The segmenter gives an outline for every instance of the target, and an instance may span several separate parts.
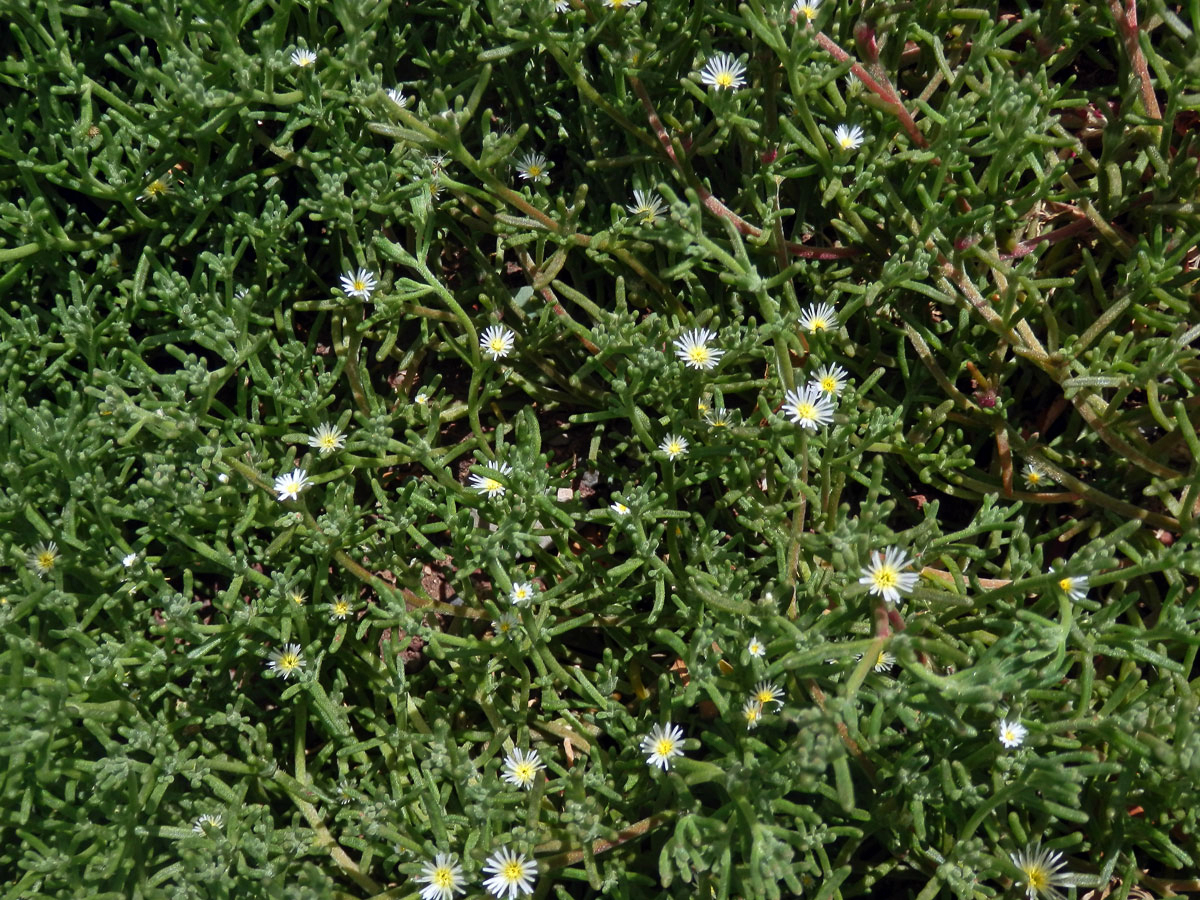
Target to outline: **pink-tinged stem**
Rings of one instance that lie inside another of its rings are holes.
[[[1011,253],[1000,254],[1001,259],[1019,259],[1032,252],[1042,242],[1055,243],[1088,231],[1092,226],[1090,221],[1084,217],[1070,224],[1030,239],[1020,242]]]
[[[1115,19],[1133,70],[1139,79],[1145,113],[1150,118],[1161,119],[1162,115],[1153,88],[1147,62],[1140,46],[1136,0],[1126,0],[1123,10],[1121,0],[1109,0],[1109,7]]]
[[[898,95],[882,71],[878,73],[883,83],[875,79],[860,63],[856,61],[830,38],[822,32],[816,32],[816,39],[818,44],[840,62],[851,62],[851,72],[870,90],[883,100],[900,121],[913,143],[918,147],[926,148],[927,142],[910,114],[901,101]]]
[[[727,207],[706,188],[698,179],[691,175],[676,154],[671,138],[657,114],[652,101],[639,79],[631,77],[630,81],[646,112],[648,120],[666,154],[700,197],[702,203],[710,212],[732,223],[741,234],[753,237],[761,237],[761,229],[747,222]],[[783,247],[789,254],[810,259],[833,259],[857,256],[859,252],[856,248],[838,247],[811,247],[786,240]]]

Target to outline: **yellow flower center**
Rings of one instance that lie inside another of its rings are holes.
[[[795,408],[797,417],[801,419],[812,419],[816,418],[816,408],[813,404],[807,403],[798,403]]]
[[[774,700],[774,696],[773,692],[767,689],[763,689],[757,693],[756,698],[760,704],[765,704]]]
[[[524,875],[524,869],[518,861],[514,860],[506,862],[503,869],[502,876],[506,881],[515,883],[521,881]]]
[[[733,80],[732,74],[728,72],[722,72],[717,75],[716,80],[718,87],[727,88],[731,87]]]
[[[367,288],[366,282],[364,280],[356,278],[353,282],[353,286],[354,290],[358,292],[364,292]]]
[[[881,590],[893,589],[898,585],[898,574],[897,570],[889,566],[884,566],[875,572],[872,577],[874,586]]]
[[[535,776],[535,771],[531,764],[527,763],[522,763],[515,768],[514,773],[517,779],[523,782],[531,781]]]
[[[542,174],[542,170],[541,166],[535,164],[529,166],[527,172],[530,178],[537,178]]]
[[[683,449],[681,445],[677,442],[672,442],[668,445],[667,454],[674,456],[682,453]]]
[[[37,567],[43,571],[48,571],[52,569],[55,563],[56,556],[52,551],[46,550],[38,554],[36,562]]]
[[[285,652],[279,659],[278,665],[281,670],[286,671],[290,671],[296,669],[300,663],[299,655],[291,652]]]
[[[810,322],[809,326],[811,331],[823,330],[827,330],[828,326],[828,321],[822,317],[814,317]]]
[[[665,758],[672,754],[675,747],[675,743],[672,739],[664,737],[659,739],[655,745],[655,750],[657,755]]]
[[[304,601],[304,595],[299,592],[294,592],[291,596],[292,601],[297,605],[302,605]]]
[[[448,867],[443,866],[435,869],[432,875],[431,882],[443,891],[448,891],[454,889],[454,872]]]
[[[1059,582],[1059,586],[1062,590],[1067,591],[1071,590],[1072,586],[1072,579],[1068,577],[1060,580]]]
[[[499,490],[503,490],[503,485],[495,479],[487,478],[484,482],[483,487],[486,492],[494,492]]]
[[[489,350],[494,353],[500,354],[505,352],[505,341],[500,337],[494,337],[489,342]]]
[[[688,352],[689,358],[692,362],[700,364],[708,362],[710,358],[710,353],[707,347],[702,345],[698,345],[690,348]]]
[[[339,616],[344,616],[348,614],[350,610],[349,604],[345,600],[339,601],[334,605],[334,613]]]
[[[837,379],[831,375],[827,375],[820,380],[819,385],[822,390],[827,393],[835,393],[838,385]]]
[[[1035,864],[1031,864],[1023,870],[1029,887],[1036,891],[1040,892],[1049,887],[1050,883],[1049,873],[1043,868]]]
[[[154,180],[146,187],[146,194],[152,197],[160,196],[168,192],[168,185],[161,180]]]
[[[839,144],[842,149],[852,149],[854,145],[854,140],[848,135],[843,137],[839,140]]]
[[[800,12],[805,16],[806,20],[810,21],[814,20],[817,14],[817,8],[809,3],[801,7]]]
[[[1041,480],[1040,474],[1035,471],[1031,471],[1027,476],[1027,479],[1030,484],[1031,485],[1035,486],[1039,484]]]

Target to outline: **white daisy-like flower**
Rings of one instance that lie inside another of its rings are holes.
[[[835,409],[832,401],[814,385],[810,384],[800,388],[787,391],[784,398],[782,410],[792,422],[807,430],[815,432],[821,427],[829,425],[833,420]]]
[[[506,756],[504,763],[504,772],[501,778],[508,783],[523,789],[530,789],[539,771],[545,768],[536,750],[523,751],[518,748]]]
[[[802,17],[808,22],[812,22],[816,17],[818,13],[821,0],[796,0],[791,9],[794,18],[798,19]]]
[[[619,501],[615,501],[609,505],[610,510],[617,515],[622,516],[630,514],[630,507]]]
[[[492,876],[484,881],[484,888],[495,897],[503,897],[507,896],[507,900],[513,900],[522,894],[532,894],[538,870],[536,862],[506,847],[491,855],[485,862],[483,872]]]
[[[1027,900],[1034,900],[1040,893],[1057,900],[1063,896],[1055,887],[1056,885],[1071,886],[1076,884],[1076,878],[1072,874],[1061,871],[1066,864],[1061,853],[1042,847],[1039,841],[1021,850],[1010,854],[1010,858],[1013,864],[1021,873],[1019,883],[1024,886]]]
[[[634,190],[634,202],[626,207],[629,213],[644,224],[652,224],[656,222],[662,208],[662,202],[660,197],[652,192],[639,190]]]
[[[720,90],[735,90],[744,86],[745,82],[743,76],[746,70],[745,66],[736,59],[732,54],[724,53],[718,53],[709,59],[700,73],[700,80],[707,86]]]
[[[555,13],[567,13],[570,9],[570,4],[569,0],[557,0],[554,4]]]
[[[756,636],[751,638],[747,648],[749,654],[755,658],[761,658],[765,656],[766,652],[766,647]]]
[[[845,124],[840,124],[835,130],[834,137],[837,144],[840,149],[845,151],[854,150],[861,146],[863,142],[864,134],[863,130],[859,125],[849,126]]]
[[[294,605],[301,606],[305,603],[306,597],[305,593],[299,589],[292,589],[287,594],[288,599],[292,601]]]
[[[871,563],[863,568],[859,583],[867,586],[870,594],[883,597],[886,602],[896,604],[900,602],[901,595],[911,593],[919,578],[919,573],[901,571],[913,563],[903,551],[896,547],[889,547],[884,551],[877,551],[872,554]]]
[[[127,568],[132,568],[138,561],[138,553],[129,553],[122,558],[121,562],[123,567]]]
[[[528,152],[516,164],[516,169],[522,180],[536,182],[547,181],[548,177],[549,164],[545,156],[539,153]]]
[[[1078,601],[1085,598],[1090,587],[1089,577],[1085,576],[1064,576],[1058,580],[1057,584],[1060,589],[1065,592],[1071,601]]]
[[[376,276],[366,268],[359,268],[358,270],[345,273],[340,278],[341,288],[349,296],[361,299],[368,300],[378,284]]]
[[[767,704],[773,703],[777,706],[782,706],[782,699],[784,695],[784,691],[772,682],[763,680],[756,685],[751,696],[761,705],[766,708]]]
[[[640,4],[643,0],[604,0],[604,5],[609,8],[618,9],[631,8]]]
[[[673,460],[686,455],[689,446],[687,441],[684,437],[672,434],[668,434],[661,443],[659,449],[667,455],[669,459]]]
[[[432,861],[425,861],[420,874],[414,880],[424,885],[419,893],[422,900],[451,900],[456,893],[464,893],[466,889],[462,868],[455,855],[438,852]]]
[[[647,755],[647,765],[660,767],[664,772],[670,768],[673,758],[684,755],[682,745],[684,734],[681,728],[668,722],[665,726],[660,724],[655,726],[641,741],[641,751]]]
[[[199,834],[205,833],[206,826],[218,829],[222,826],[223,822],[222,816],[215,814],[203,814],[193,821],[193,832]]]
[[[1054,483],[1053,478],[1039,465],[1032,461],[1027,461],[1023,471],[1023,478],[1026,485],[1029,489],[1034,490],[1046,487]]]
[[[341,621],[346,619],[348,615],[352,612],[352,606],[351,602],[343,597],[338,597],[330,603],[330,612],[331,618]]]
[[[299,675],[299,671],[306,666],[306,662],[303,658],[301,646],[295,643],[291,643],[284,646],[282,650],[276,649],[269,654],[268,669],[272,671],[285,680],[289,679],[293,674]]]
[[[298,68],[308,68],[313,66],[316,62],[317,58],[317,54],[312,50],[304,48],[297,48],[291,55],[291,63]]]
[[[413,398],[413,402],[420,407],[424,407],[428,405],[431,399],[431,392],[421,391]]]
[[[151,179],[147,184],[142,194],[138,195],[137,199],[140,201],[151,200],[158,200],[170,192],[171,186],[167,176],[162,176],[164,177]]]
[[[480,337],[480,347],[493,361],[508,356],[515,344],[515,332],[500,325],[493,325],[486,329]]]
[[[731,414],[723,408],[719,408],[710,411],[704,414],[704,420],[711,428],[725,428],[730,426],[732,422]]]
[[[486,475],[472,474],[469,486],[478,492],[485,494],[490,498],[504,495],[506,488],[504,484],[493,475]],[[502,462],[499,466],[493,465],[486,466],[488,472],[505,477],[513,471],[511,465]]]
[[[345,437],[336,427],[322,422],[308,438],[308,446],[317,449],[321,455],[326,455],[336,450],[343,449],[345,442]]]
[[[311,484],[307,478],[306,470],[297,468],[293,472],[280,475],[275,479],[274,488],[281,502],[288,499],[296,500],[299,493]]]
[[[522,582],[514,584],[509,596],[510,602],[514,605],[526,603],[533,599],[536,592],[533,584],[528,582]]]
[[[400,87],[394,87],[386,90],[386,94],[391,101],[397,105],[402,107],[406,106],[408,101]]]
[[[827,303],[813,304],[806,308],[799,320],[800,327],[811,334],[823,331],[832,331],[838,327],[838,319],[834,307]]]
[[[515,639],[517,635],[517,631],[520,621],[517,616],[511,609],[501,614],[499,619],[493,620],[492,624],[494,632],[497,636],[502,636],[510,640]]]
[[[895,657],[892,653],[885,651],[881,651],[878,655],[874,664],[873,670],[878,673],[882,673],[890,671],[894,666],[896,661]]]
[[[838,364],[830,364],[820,367],[808,383],[815,387],[827,396],[838,397],[844,390],[847,385],[849,377],[847,371]]]
[[[758,726],[764,714],[763,706],[754,697],[750,697],[743,705],[741,711],[742,716],[746,724],[747,729],[752,730]]]
[[[1028,733],[1026,728],[1016,720],[1002,720],[997,724],[998,740],[1005,748],[1013,749],[1022,745]]]
[[[725,351],[709,347],[709,342],[715,339],[717,333],[704,329],[695,329],[688,332],[673,342],[676,356],[690,368],[701,370],[710,370],[716,366]]]

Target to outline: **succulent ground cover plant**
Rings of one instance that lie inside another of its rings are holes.
[[[0,59],[0,524],[4,537],[0,587],[0,878],[4,897],[784,897],[1158,896],[1198,889],[1196,512],[1200,507],[1197,299],[1198,7],[1141,1],[986,4],[641,0],[181,2],[10,3]]]

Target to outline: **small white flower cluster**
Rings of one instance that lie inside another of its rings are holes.
[[[782,410],[793,423],[806,430],[813,432],[832,423],[836,409],[835,402],[849,384],[849,376],[845,369],[836,363],[822,365],[803,387],[789,389],[785,394]],[[834,307],[826,302],[809,306],[798,319],[801,329],[813,335],[832,332],[838,327],[838,318]]]
[[[482,884],[489,894],[498,898],[503,897],[512,900],[522,895],[532,894],[538,870],[536,861],[505,846],[489,856],[482,871],[490,876]],[[455,855],[437,852],[432,860],[427,860],[415,880],[424,886],[418,891],[422,900],[451,900],[457,894],[466,893],[466,883],[462,868]]]
[[[747,728],[752,730],[757,727],[766,713],[770,710],[773,704],[776,708],[782,707],[784,694],[783,690],[772,682],[764,680],[757,684],[743,705],[741,712]]]

